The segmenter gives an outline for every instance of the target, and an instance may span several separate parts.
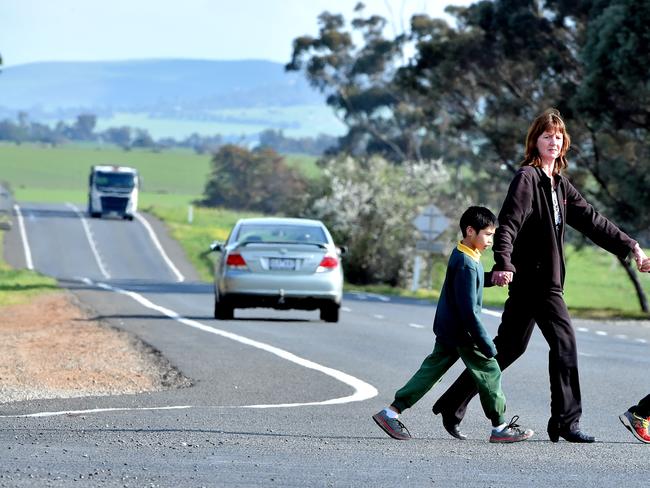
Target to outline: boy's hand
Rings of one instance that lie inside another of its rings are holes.
[[[492,271],[492,284],[499,286],[506,286],[512,281],[513,277],[513,273],[509,271]]]

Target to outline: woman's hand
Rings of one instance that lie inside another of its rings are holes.
[[[638,270],[641,272],[650,272],[650,260],[645,253],[638,243],[634,246],[633,253],[634,257]]]
[[[492,271],[492,284],[499,286],[506,286],[512,281],[513,277],[513,273],[509,271]]]

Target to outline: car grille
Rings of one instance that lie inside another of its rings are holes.
[[[126,209],[129,199],[120,197],[101,197],[102,212],[117,212],[124,213]]]

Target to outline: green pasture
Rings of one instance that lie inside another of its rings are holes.
[[[138,167],[143,175],[143,192],[140,198],[141,210],[150,212],[166,222],[173,237],[179,241],[204,280],[211,280],[212,256],[205,253],[213,240],[225,240],[231,227],[238,218],[253,215],[224,209],[193,208],[193,223],[188,223],[188,205],[200,198],[209,168],[209,156],[200,156],[188,151],[174,151],[158,153],[147,151],[124,151],[113,148],[101,149],[90,147],[66,146],[53,148],[28,145],[0,145],[0,179],[10,183],[18,201],[74,202],[84,205],[86,200],[86,180],[90,164],[117,162]],[[609,317],[617,316],[642,317],[633,287],[614,256],[592,246],[577,250],[569,246],[567,250],[567,273],[565,297],[573,315]],[[441,257],[435,260],[429,285],[414,293],[404,289],[396,289],[385,286],[358,287],[347,285],[345,289],[437,299],[444,275],[446,259]],[[484,301],[486,306],[501,307],[507,295],[506,288],[485,288]],[[299,156],[288,156],[288,162],[299,167],[307,174],[312,170],[314,175],[319,171],[314,158]],[[650,296],[650,274],[643,274],[640,278],[645,291]],[[483,259],[484,268],[490,269],[493,263],[491,252],[487,252]],[[4,287],[11,286],[18,291],[23,288],[7,284],[6,269],[0,279]],[[42,285],[35,285],[33,290],[39,290]]]
[[[150,150],[133,150],[127,151],[114,147],[100,147],[89,145],[65,145],[53,147],[33,144],[0,144],[0,180],[10,183],[16,199],[24,201],[63,202],[67,201],[81,203],[87,201],[87,184],[90,167],[95,164],[121,164],[135,167],[139,170],[142,180],[140,201],[142,205],[150,205],[156,201],[175,202],[184,205],[201,197],[210,169],[210,154],[199,155],[190,150],[177,149],[154,152]],[[317,177],[320,173],[315,157],[291,154],[286,156],[287,164],[302,171],[307,177]]]
[[[136,167],[142,176],[142,192],[158,194],[186,194],[199,196],[202,192],[210,167],[210,155],[197,155],[193,151],[180,149],[157,152],[149,150],[133,150],[127,151],[114,147],[98,147],[74,145],[65,145],[54,147],[31,144],[0,144],[0,179],[9,182],[17,199],[26,200],[25,196],[33,197],[34,193],[42,190],[51,197],[57,196],[53,191],[80,195],[85,202],[90,166],[97,164],[119,164]]]

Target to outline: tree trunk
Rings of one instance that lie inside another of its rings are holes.
[[[638,279],[637,274],[633,268],[632,262],[629,262],[624,259],[618,258],[621,264],[625,270],[633,284],[642,310],[645,313],[650,313],[650,308],[648,304],[648,300],[646,295]]]

